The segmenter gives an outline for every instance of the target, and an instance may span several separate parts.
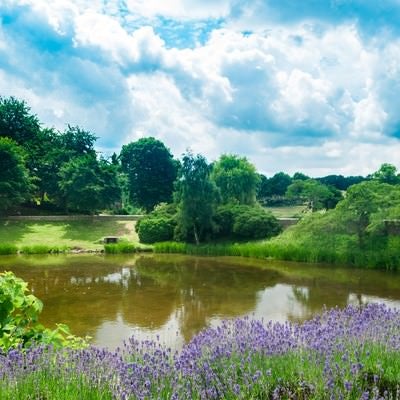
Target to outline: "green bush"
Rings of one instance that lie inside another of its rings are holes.
[[[219,207],[215,216],[215,221],[218,227],[217,237],[220,238],[254,239],[261,239],[271,237],[277,235],[281,230],[280,224],[272,214],[259,206],[237,205],[226,205]]]
[[[156,209],[136,223],[135,229],[139,237],[141,243],[153,243],[173,240],[174,230],[176,226],[175,216],[176,212],[176,206],[173,204],[167,204],[163,203],[156,207]]]
[[[145,218],[140,221],[139,227],[136,227],[140,242],[145,243],[152,243],[159,242],[168,241],[173,239],[175,224],[174,219],[166,217],[152,217],[150,218]]]

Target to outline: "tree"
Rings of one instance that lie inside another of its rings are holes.
[[[251,205],[255,203],[257,186],[260,180],[255,168],[245,157],[242,158],[235,155],[225,155],[227,154],[221,156],[219,160],[214,164],[211,175],[211,178],[220,190],[222,201],[224,203],[231,203]]]
[[[179,239],[194,240],[198,244],[204,239],[207,234],[213,231],[214,227],[213,217],[215,213],[217,202],[217,189],[214,182],[210,178],[210,167],[204,157],[200,155],[194,156],[191,152],[187,152],[182,159],[181,175],[177,185],[176,200],[178,205],[177,220],[177,225],[176,232]]]
[[[13,97],[5,98],[0,97],[0,137],[8,137],[14,140],[18,144],[26,146],[35,141],[36,138],[40,130],[40,124],[38,118],[34,115],[30,113],[30,109],[24,101],[20,101]]]
[[[304,181],[309,179],[311,178],[303,173],[299,172],[295,172],[292,178],[293,181],[297,180],[301,180]]]
[[[326,209],[334,208],[341,199],[342,197],[341,192],[332,187],[323,184],[313,179],[309,179],[305,180],[296,180],[287,188],[286,196],[290,199],[299,199],[308,203],[308,207],[313,211],[325,208]]]
[[[360,248],[364,247],[366,237],[368,233],[367,228],[370,223],[371,215],[377,212],[380,207],[379,203],[384,196],[381,195],[382,189],[385,191],[385,185],[372,181],[367,181],[356,185],[351,186],[348,190],[344,199],[339,204],[337,208],[339,215],[343,216],[349,226],[354,229],[357,234]]]
[[[4,211],[10,208],[11,206],[20,204],[29,197],[31,186],[28,170],[25,166],[25,162],[23,156],[23,151],[11,138],[0,138],[0,211]]]
[[[288,187],[292,182],[292,181],[291,177],[287,174],[283,172],[278,172],[268,180],[269,192],[269,196],[284,196]]]
[[[120,155],[122,170],[128,175],[129,185],[129,193],[131,201],[149,212],[158,204],[164,202],[172,201],[173,185],[177,175],[177,164],[170,152],[162,142],[152,137],[139,139],[139,140],[123,146]]]
[[[399,184],[400,182],[400,178],[398,174],[397,173],[397,169],[394,165],[387,163],[383,163],[385,164],[382,164],[378,171],[372,174],[372,179],[373,179],[381,183],[395,184]]]
[[[91,155],[85,155],[87,156],[77,157],[64,164],[60,170],[60,191],[65,203],[66,208],[91,213],[113,206],[114,203],[120,201],[121,193],[115,169],[116,168],[103,160],[99,161]]]

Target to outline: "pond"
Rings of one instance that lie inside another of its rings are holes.
[[[75,335],[91,336],[93,344],[114,348],[122,344],[123,340],[134,334],[138,339],[154,339],[159,337],[160,341],[174,348],[179,347],[204,327],[217,325],[223,319],[247,316],[276,321],[302,321],[322,311],[324,307],[344,306],[348,304],[360,305],[369,302],[381,302],[400,309],[400,274],[386,272],[272,261],[228,257],[220,258],[194,257],[171,255],[139,255],[115,256],[93,255],[54,255],[50,256],[0,256],[0,270],[10,270],[28,282],[33,291],[45,304],[40,322],[52,328],[56,322],[67,323]]]

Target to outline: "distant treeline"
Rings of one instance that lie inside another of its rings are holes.
[[[356,183],[363,181],[367,177],[334,175],[313,179],[299,172],[291,176],[280,172],[268,178],[257,172],[252,164],[245,158],[233,155],[222,155],[220,159],[210,165],[201,155],[185,154],[181,160],[176,160],[162,142],[150,137],[122,146],[120,153],[106,158],[95,150],[97,136],[77,126],[68,125],[64,132],[44,126],[24,101],[11,97],[0,97],[0,213],[7,214],[23,211],[23,207],[28,207],[31,213],[37,211],[60,213],[68,212],[83,213],[96,213],[103,211],[114,213],[150,212],[160,203],[180,203],[185,196],[184,182],[194,184],[199,178],[208,187],[209,193],[215,193],[215,204],[253,205],[257,201],[264,205],[306,203],[310,209],[333,208],[342,196],[341,192]]]

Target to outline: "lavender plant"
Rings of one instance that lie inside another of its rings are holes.
[[[148,341],[140,342],[131,337],[120,350],[110,351],[93,347],[82,349],[57,349],[51,346],[13,349],[0,355],[0,399],[237,399],[400,399],[400,311],[387,308],[383,305],[371,304],[360,308],[350,306],[344,309],[331,309],[302,324],[264,322],[248,318],[226,321],[216,328],[210,328],[201,332],[179,351],[173,352],[158,342]]]

